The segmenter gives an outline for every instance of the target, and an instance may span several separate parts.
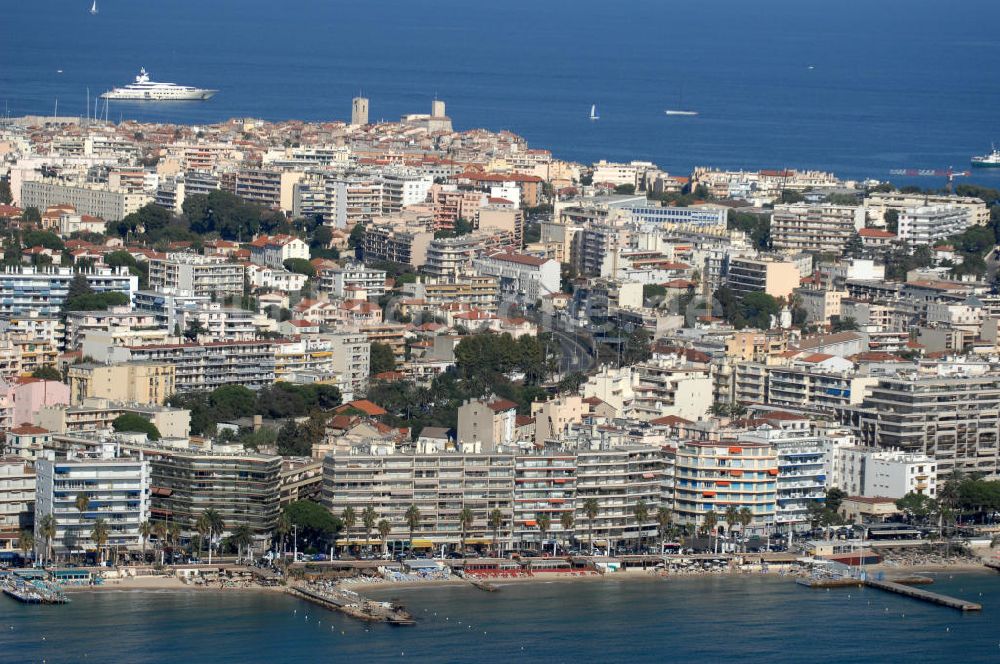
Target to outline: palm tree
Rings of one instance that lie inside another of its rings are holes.
[[[747,543],[746,528],[753,522],[754,516],[752,510],[748,507],[744,507],[739,510],[738,520],[741,527],[741,535],[744,540],[744,553],[747,549]]]
[[[460,538],[460,548],[464,556],[466,549],[466,534],[471,527],[474,521],[474,512],[468,507],[463,507],[459,514]]]
[[[547,533],[551,526],[551,516],[547,513],[543,513],[538,516],[537,521],[538,526],[541,537],[540,549],[544,549],[544,545]]]
[[[649,519],[649,508],[644,500],[639,500],[634,507],[633,511],[636,519],[639,530],[638,541],[639,548],[642,549],[644,542],[644,525]]]
[[[274,532],[278,540],[282,555],[284,555],[285,543],[287,536],[292,531],[292,523],[286,512],[282,512],[278,517]]]
[[[46,560],[51,563],[52,557],[52,542],[56,534],[57,528],[56,520],[52,514],[45,514],[38,523],[38,531],[45,541]]]
[[[235,528],[230,538],[231,543],[237,545],[237,558],[238,562],[242,560],[244,547],[246,548],[249,555],[249,550],[253,543],[253,531],[247,524],[241,524]]]
[[[207,515],[204,512],[199,515],[195,522],[195,529],[199,536],[199,545],[206,544],[209,540],[208,535],[211,528]],[[199,546],[199,554],[200,550],[201,546]]]
[[[21,549],[23,556],[21,556],[27,560],[28,552],[33,549],[35,544],[34,535],[30,530],[22,530],[19,535],[19,548]]]
[[[712,545],[712,535],[718,522],[718,516],[712,511],[705,513],[703,520],[703,529],[709,538],[710,549],[714,551],[714,547]]]
[[[388,520],[383,519],[378,522],[376,527],[382,542],[383,554],[388,553],[388,544],[387,539],[392,530],[392,525]]]
[[[357,522],[357,516],[355,510],[349,505],[342,511],[341,518],[346,536],[348,551],[350,548],[350,539],[351,533]]]
[[[368,505],[362,512],[362,523],[365,529],[366,537],[366,543],[370,551],[372,550],[371,541],[371,532],[374,530],[377,523],[378,517],[377,513],[373,505]]]
[[[565,511],[560,516],[560,524],[565,537],[566,537],[566,543],[569,544],[572,538],[571,535],[566,534],[572,532],[575,522],[575,515],[570,511]]]
[[[84,514],[90,506],[90,500],[88,495],[82,492],[75,497],[75,505],[80,515],[81,526],[85,518]],[[72,551],[70,551],[70,555],[72,555]]]
[[[661,554],[664,552],[666,539],[670,529],[673,519],[672,511],[668,508],[662,506],[657,509],[655,515],[661,542]]]
[[[588,498],[583,501],[582,508],[588,522],[588,546],[590,550],[590,554],[593,555],[593,534],[594,520],[596,519],[599,509],[599,505],[596,498]]]
[[[216,535],[220,535],[225,529],[225,524],[220,514],[213,508],[207,508],[199,517],[199,523],[204,518],[203,526],[208,539],[209,564],[211,564],[214,540]]]
[[[91,538],[97,547],[99,555],[99,560],[103,565],[104,559],[104,548],[109,538],[110,530],[106,521],[102,518],[98,518],[94,521],[91,534]]]
[[[499,557],[499,535],[503,522],[503,513],[499,508],[495,508],[489,513],[488,524],[493,533],[493,546],[495,554]]]
[[[730,505],[725,509],[723,518],[727,525],[727,532],[729,536],[733,536],[733,529],[735,525],[738,525],[739,521],[739,509],[734,505]]]
[[[413,548],[414,534],[415,530],[419,527],[421,519],[421,514],[419,509],[415,504],[411,504],[405,513],[405,518],[409,531],[409,547],[412,555]]]
[[[141,543],[141,554],[143,563],[146,563],[145,555],[148,539],[152,532],[152,525],[149,520],[144,520],[139,525],[139,532]]]
[[[175,521],[169,524],[168,529],[168,539],[171,545],[172,551],[178,547],[176,546],[180,543],[181,528],[180,524]]]
[[[163,555],[164,547],[168,532],[168,527],[165,521],[157,521],[152,528],[153,533],[157,539],[157,545],[160,550],[161,556],[161,565],[163,562]]]

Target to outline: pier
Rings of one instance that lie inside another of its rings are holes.
[[[296,584],[285,589],[292,595],[331,610],[338,611],[351,617],[370,622],[382,622],[392,625],[403,626],[414,625],[415,621],[404,607],[385,602],[377,602],[363,597],[351,591],[343,590],[327,591],[309,587],[302,584]]]
[[[41,579],[34,579],[30,580],[22,578],[16,574],[12,573],[3,576],[0,582],[0,589],[6,595],[22,603],[33,604],[63,604],[69,601],[58,587]]]
[[[866,586],[920,600],[967,612],[974,611],[981,611],[982,607],[980,604],[963,600],[890,581],[876,580],[867,577],[863,582]]]

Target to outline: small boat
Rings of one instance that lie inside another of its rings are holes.
[[[597,113],[596,104],[595,104],[593,105],[592,105],[589,117],[590,120],[595,121],[600,119],[600,117]]]
[[[668,116],[697,116],[699,112],[691,110],[665,109],[665,114]]]
[[[991,153],[987,155],[975,156],[971,158],[971,165],[974,167],[989,168],[996,168],[1000,167],[1000,151],[995,146],[991,146]]]
[[[97,4],[96,0],[93,0],[93,2],[89,12],[91,15],[95,15],[99,13],[98,12]]]

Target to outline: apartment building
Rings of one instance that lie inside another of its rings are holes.
[[[387,213],[397,212],[406,207],[426,202],[430,189],[434,183],[434,178],[428,174],[408,173],[388,170],[381,175],[382,203],[382,209]]]
[[[592,531],[595,546],[611,549],[620,543],[637,540],[641,537],[653,538],[657,532],[655,514],[660,502],[664,471],[664,461],[661,449],[648,447],[613,447],[600,444],[599,449],[578,449],[576,453],[576,479],[575,526],[577,539],[583,541],[585,536],[589,539]],[[592,523],[588,519],[585,506],[589,499],[597,502],[597,514]],[[636,517],[636,508],[642,502],[648,510],[648,518],[640,523]]]
[[[183,537],[190,538],[197,534],[196,521],[207,509],[214,509],[220,515],[225,525],[223,536],[244,525],[249,526],[257,538],[268,538],[274,530],[280,511],[280,479],[283,459],[279,456],[247,452],[240,446],[218,446],[206,449],[166,446],[143,442],[122,446],[134,454],[143,454],[150,466],[151,503],[150,514],[154,521],[162,520],[180,524]]]
[[[361,332],[339,332],[330,334],[324,334],[323,338],[329,341],[332,355],[332,369],[342,377],[343,384],[356,394],[362,394],[367,390],[370,374],[370,342],[367,336]]]
[[[752,292],[762,292],[777,298],[790,298],[800,282],[800,270],[794,262],[771,259],[760,259],[744,257],[733,257],[730,261],[726,277],[726,284],[739,299]]]
[[[575,454],[570,452],[541,452],[537,454],[514,457],[513,515],[512,538],[517,547],[527,544],[533,548],[542,548],[550,541],[568,542],[579,525],[565,529],[562,524],[563,514],[575,515],[575,505],[577,460]],[[539,521],[544,518],[548,519],[548,531],[543,534]]]
[[[292,213],[293,207],[293,188],[303,177],[303,172],[262,169],[243,169],[237,175],[235,181],[235,194],[244,200],[258,203],[268,208]]]
[[[34,418],[34,423],[47,432],[43,435],[56,436],[111,429],[113,421],[125,413],[134,413],[148,420],[154,425],[164,438],[184,439],[190,435],[190,412],[184,409],[152,404],[144,405],[132,402],[118,402],[100,398],[87,398],[79,405],[51,405],[40,408]]]
[[[925,454],[857,445],[835,448],[835,472],[831,483],[852,496],[875,497],[898,499],[910,493],[922,494],[932,498],[937,498],[938,482],[938,470],[936,461]]]
[[[428,247],[434,238],[434,232],[428,229],[428,224],[415,217],[410,219],[376,219],[366,226],[363,244],[363,253],[365,262],[386,261],[398,263],[418,268],[426,264]]]
[[[780,420],[781,426],[768,426],[738,436],[739,441],[770,445],[775,451],[778,471],[776,489],[776,507],[774,523],[778,531],[785,532],[789,529],[802,532],[811,528],[811,507],[824,503],[829,479],[830,455],[833,448],[830,440],[812,431],[808,419]]]
[[[474,521],[465,533],[467,544],[487,544],[492,542],[494,531],[489,524],[490,513],[498,509],[503,517],[497,542],[508,549],[512,540],[515,467],[513,455],[441,453],[427,454],[391,453],[378,455],[371,454],[327,455],[323,462],[323,504],[337,516],[350,505],[358,515],[370,504],[380,519],[386,519],[393,527],[388,539],[391,546],[408,543],[413,548],[436,548],[462,545],[460,517],[463,509],[471,509]],[[420,521],[411,538],[406,515],[412,505],[420,511]],[[364,542],[365,534],[356,527],[354,531],[342,533],[341,543]]]
[[[481,254],[490,252],[514,245],[514,236],[506,232],[497,232],[491,233],[476,231],[462,236],[450,238],[434,238],[427,247],[426,259],[422,272],[437,280],[454,280],[460,275],[470,272],[475,258]]]
[[[776,205],[771,220],[771,233],[773,248],[795,252],[804,251],[840,255],[853,235],[865,226],[866,212],[864,206],[802,203],[786,205]]]
[[[404,286],[405,300],[401,300],[398,305],[401,313],[412,315],[415,311],[424,311],[438,314],[447,305],[464,305],[487,312],[496,312],[499,299],[499,287],[497,277],[487,276],[474,276],[464,275],[452,280],[440,281],[430,277]]]
[[[628,411],[632,417],[642,420],[648,420],[670,415],[692,420],[696,420],[705,416],[713,402],[713,381],[708,370],[687,366],[670,361],[651,361],[632,366],[632,379],[631,390],[633,397]]]
[[[140,311],[135,311],[130,307],[122,306],[99,311],[79,311],[65,312],[64,345],[67,350],[76,350],[81,346],[85,333],[89,331],[96,331],[108,333],[115,329],[136,330],[167,328],[153,314]]]
[[[749,531],[760,533],[775,526],[778,469],[776,451],[770,443],[732,441],[708,442],[686,441],[677,447],[674,489],[675,493],[674,509],[677,523],[700,528],[707,513],[713,512],[721,524],[724,512],[730,506],[749,509],[753,516]]]
[[[122,364],[100,364],[86,363],[69,365],[68,372],[70,391],[70,404],[81,405],[91,398],[100,398],[124,402],[162,405],[176,390],[176,376],[174,364],[160,362],[140,362],[136,361]]]
[[[174,319],[174,327],[169,331],[176,336],[183,335],[193,328],[201,330],[196,339],[199,343],[238,340],[254,340],[257,335],[256,315],[249,310],[233,307],[224,307],[217,303],[200,303],[197,307],[178,310]]]
[[[491,452],[501,446],[513,444],[516,438],[516,403],[505,399],[495,399],[488,401],[476,400],[467,402],[459,407],[457,415],[457,437],[459,444],[470,445],[474,449]]]
[[[21,207],[34,207],[42,211],[56,205],[65,204],[72,205],[78,214],[99,217],[108,221],[119,221],[152,201],[152,197],[142,192],[130,192],[126,190],[114,190],[107,186],[93,185],[75,185],[63,183],[49,182],[43,181],[24,181],[21,186]]]
[[[898,218],[898,239],[911,246],[931,245],[959,234],[975,223],[967,208],[954,205],[919,205],[921,206],[903,209]]]
[[[981,473],[990,478],[1000,477],[1000,449],[997,444],[1000,433],[1000,375],[968,375],[946,376],[913,373],[908,375],[880,378],[861,405],[840,411],[842,421],[856,429],[862,442],[869,446],[897,449],[930,457],[936,462],[938,475],[946,476],[955,471]]]
[[[338,298],[355,299],[376,299],[382,297],[386,291],[386,271],[370,268],[362,264],[350,263],[343,266],[330,269],[321,270],[318,275],[319,279],[319,290]]]
[[[188,343],[114,347],[108,349],[108,359],[114,363],[123,363],[148,361],[172,364],[176,367],[175,391],[210,390],[223,385],[236,384],[255,389],[272,384],[275,379],[276,340],[244,340],[212,342],[202,344]]]
[[[149,286],[152,291],[175,292],[186,292],[218,298],[229,296],[242,296],[244,291],[245,270],[243,265],[232,262],[223,256],[208,256],[186,253],[169,253],[162,257],[154,257],[149,260]]]
[[[140,458],[115,458],[115,444],[108,444],[91,453],[70,453],[66,460],[41,459],[36,464],[37,480],[35,522],[35,538],[37,551],[44,545],[44,538],[38,529],[41,521],[48,515],[54,518],[56,529],[51,548],[56,556],[66,556],[90,552],[99,553],[92,535],[95,522],[101,518],[108,527],[109,535],[104,547],[106,551],[124,550],[137,551],[143,546],[139,526],[150,518],[150,463]],[[76,503],[79,495],[85,495],[89,502],[86,510],[79,510]]]
[[[805,366],[768,366],[767,371],[767,393],[766,402],[770,405],[782,406],[808,412],[832,414],[841,408],[862,402],[868,392],[878,379],[868,375],[857,375],[853,369],[827,369],[807,365]]]
[[[273,236],[260,235],[249,244],[249,248],[252,262],[256,264],[278,269],[282,268],[286,260],[293,259],[308,260],[310,256],[309,245],[301,239],[290,235],[281,234]]]
[[[29,461],[22,458],[0,457],[0,553],[17,551],[20,547],[20,533],[25,530],[31,532],[33,527],[36,485],[35,471]]]
[[[544,296],[560,291],[560,264],[552,259],[509,252],[496,252],[487,254],[473,260],[473,269],[475,273],[497,278],[502,300],[521,303],[527,306],[533,306]]]
[[[848,296],[847,291],[829,290],[823,290],[808,288],[800,288],[795,290],[795,297],[802,308],[806,311],[806,323],[825,325],[830,324],[832,317],[841,317],[841,310],[842,300]]]
[[[898,191],[891,192],[873,192],[866,197],[865,203],[869,216],[876,225],[884,225],[885,211],[894,210],[901,216],[905,210],[927,206],[931,207],[954,206],[964,209],[969,220],[969,225],[985,225],[989,223],[990,217],[989,207],[980,199],[972,197],[962,197],[954,195],[928,194],[921,192],[909,193]]]
[[[0,316],[25,317],[35,314],[43,316],[54,316],[60,314],[71,284],[76,274],[83,274],[91,288],[95,292],[120,292],[128,296],[130,300],[138,289],[138,279],[125,268],[102,268],[77,272],[70,268],[38,268],[29,266],[5,267],[0,273]]]

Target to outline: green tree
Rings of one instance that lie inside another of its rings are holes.
[[[219,420],[229,420],[252,416],[255,412],[257,395],[254,391],[241,385],[225,385],[217,388],[208,395],[208,402]]]
[[[27,559],[29,553],[34,549],[35,543],[34,535],[31,530],[25,529],[20,531],[18,538],[19,547],[22,553],[22,558]]]
[[[200,336],[208,333],[208,329],[204,325],[199,319],[192,319],[187,322],[183,335],[189,342],[197,342]]]
[[[9,205],[13,202],[12,193],[9,181],[6,179],[0,179],[0,204]]]
[[[655,520],[656,520],[661,543],[661,554],[665,547],[666,540],[670,532],[673,521],[673,512],[668,508],[664,506],[660,506],[655,513]]]
[[[575,522],[575,517],[572,511],[566,511],[561,513],[560,518],[560,525],[565,538],[564,542],[568,545],[571,540]]]
[[[614,190],[615,194],[631,195],[635,194],[635,184],[623,184],[615,186]]]
[[[99,553],[100,561],[103,564],[105,557],[105,547],[108,541],[110,533],[110,529],[106,520],[102,518],[99,518],[94,521],[91,533],[91,539],[95,544]]]
[[[745,295],[740,304],[740,312],[743,320],[745,320],[748,326],[766,330],[770,328],[772,317],[777,316],[781,310],[781,305],[777,299],[765,292],[753,292]]]
[[[250,554],[251,548],[253,544],[253,530],[246,524],[239,524],[233,531],[229,539],[231,544],[237,548],[237,562],[242,561],[244,557],[244,550],[246,550],[248,559],[253,557]]]
[[[488,518],[488,524],[493,534],[493,547],[495,555],[499,555],[499,536],[503,523],[503,513],[499,508],[495,508],[490,511]]]
[[[357,515],[352,506],[348,505],[342,512],[340,517],[344,530],[348,550],[350,547],[350,542],[351,534],[357,522]]]
[[[415,504],[411,504],[406,511],[404,516],[409,532],[409,546],[411,553],[413,550],[414,533],[419,528],[422,516],[420,510]]]
[[[29,206],[24,209],[22,215],[23,220],[26,224],[33,225],[39,225],[41,222],[41,214],[38,208],[34,206]]]
[[[466,536],[474,521],[474,515],[472,510],[468,507],[463,507],[459,514],[460,540],[460,548],[464,555],[466,548]]]
[[[899,211],[895,209],[887,209],[883,214],[886,230],[892,233],[898,233],[898,227]]]
[[[392,530],[392,525],[387,519],[381,519],[376,526],[382,543],[383,554],[388,553],[388,538]]]
[[[926,495],[913,492],[909,492],[902,498],[897,500],[895,504],[898,509],[911,521],[919,523],[925,523],[929,517],[937,512],[938,507],[936,503],[933,499]]]
[[[831,332],[836,333],[846,331],[854,331],[858,330],[858,325],[854,318],[850,317],[846,317],[842,318],[838,316],[831,321]]]
[[[57,530],[57,522],[52,514],[45,514],[38,522],[37,530],[44,540],[45,544],[46,561],[51,563],[52,559],[52,543],[55,537]]]
[[[702,525],[702,529],[709,538],[709,548],[714,551],[715,547],[713,546],[712,539],[714,535],[716,527],[718,524],[718,517],[714,511],[709,511],[703,516]]]
[[[588,498],[583,501],[582,506],[583,513],[587,520],[588,526],[588,548],[593,555],[593,536],[594,522],[598,514],[599,509],[599,505],[596,498]]]
[[[314,277],[316,274],[316,269],[309,260],[301,258],[289,258],[284,261],[283,265],[285,269],[291,272],[304,275],[308,277]]]
[[[378,516],[374,506],[369,504],[362,512],[361,517],[362,523],[365,529],[365,534],[366,544],[371,551],[371,535],[377,524]]]
[[[643,547],[645,538],[644,535],[644,527],[649,518],[649,508],[647,504],[644,500],[639,500],[633,508],[633,513],[636,520],[639,532],[638,539],[638,544],[641,549]]]
[[[547,513],[538,514],[537,522],[541,540],[541,548],[544,548],[544,544],[551,526],[551,516]]]
[[[55,381],[62,381],[62,373],[54,367],[50,365],[46,365],[36,369],[31,373],[32,377],[44,380]]]
[[[348,246],[351,248],[356,248],[362,246],[365,236],[365,227],[362,222],[358,222],[352,229],[348,238]]]
[[[147,519],[140,522],[139,527],[142,561],[146,563],[146,558],[145,554],[149,538],[152,533],[152,523]]]
[[[204,532],[204,535],[207,539],[209,558],[209,564],[211,564],[213,549],[215,538],[224,532],[226,525],[220,513],[213,508],[206,508],[199,516],[196,522],[199,532]]]
[[[291,525],[297,527],[297,535],[307,546],[319,549],[325,549],[330,542],[334,541],[343,526],[342,522],[327,509],[315,502],[308,500],[298,500],[286,505],[283,510]]]
[[[149,420],[135,413],[125,413],[112,421],[112,426],[115,431],[122,432],[130,432],[145,433],[150,441],[155,441],[160,439],[161,435],[157,427]]]
[[[372,375],[375,375],[386,372],[394,371],[396,367],[395,358],[392,348],[389,345],[377,342],[370,343],[370,371]]]

